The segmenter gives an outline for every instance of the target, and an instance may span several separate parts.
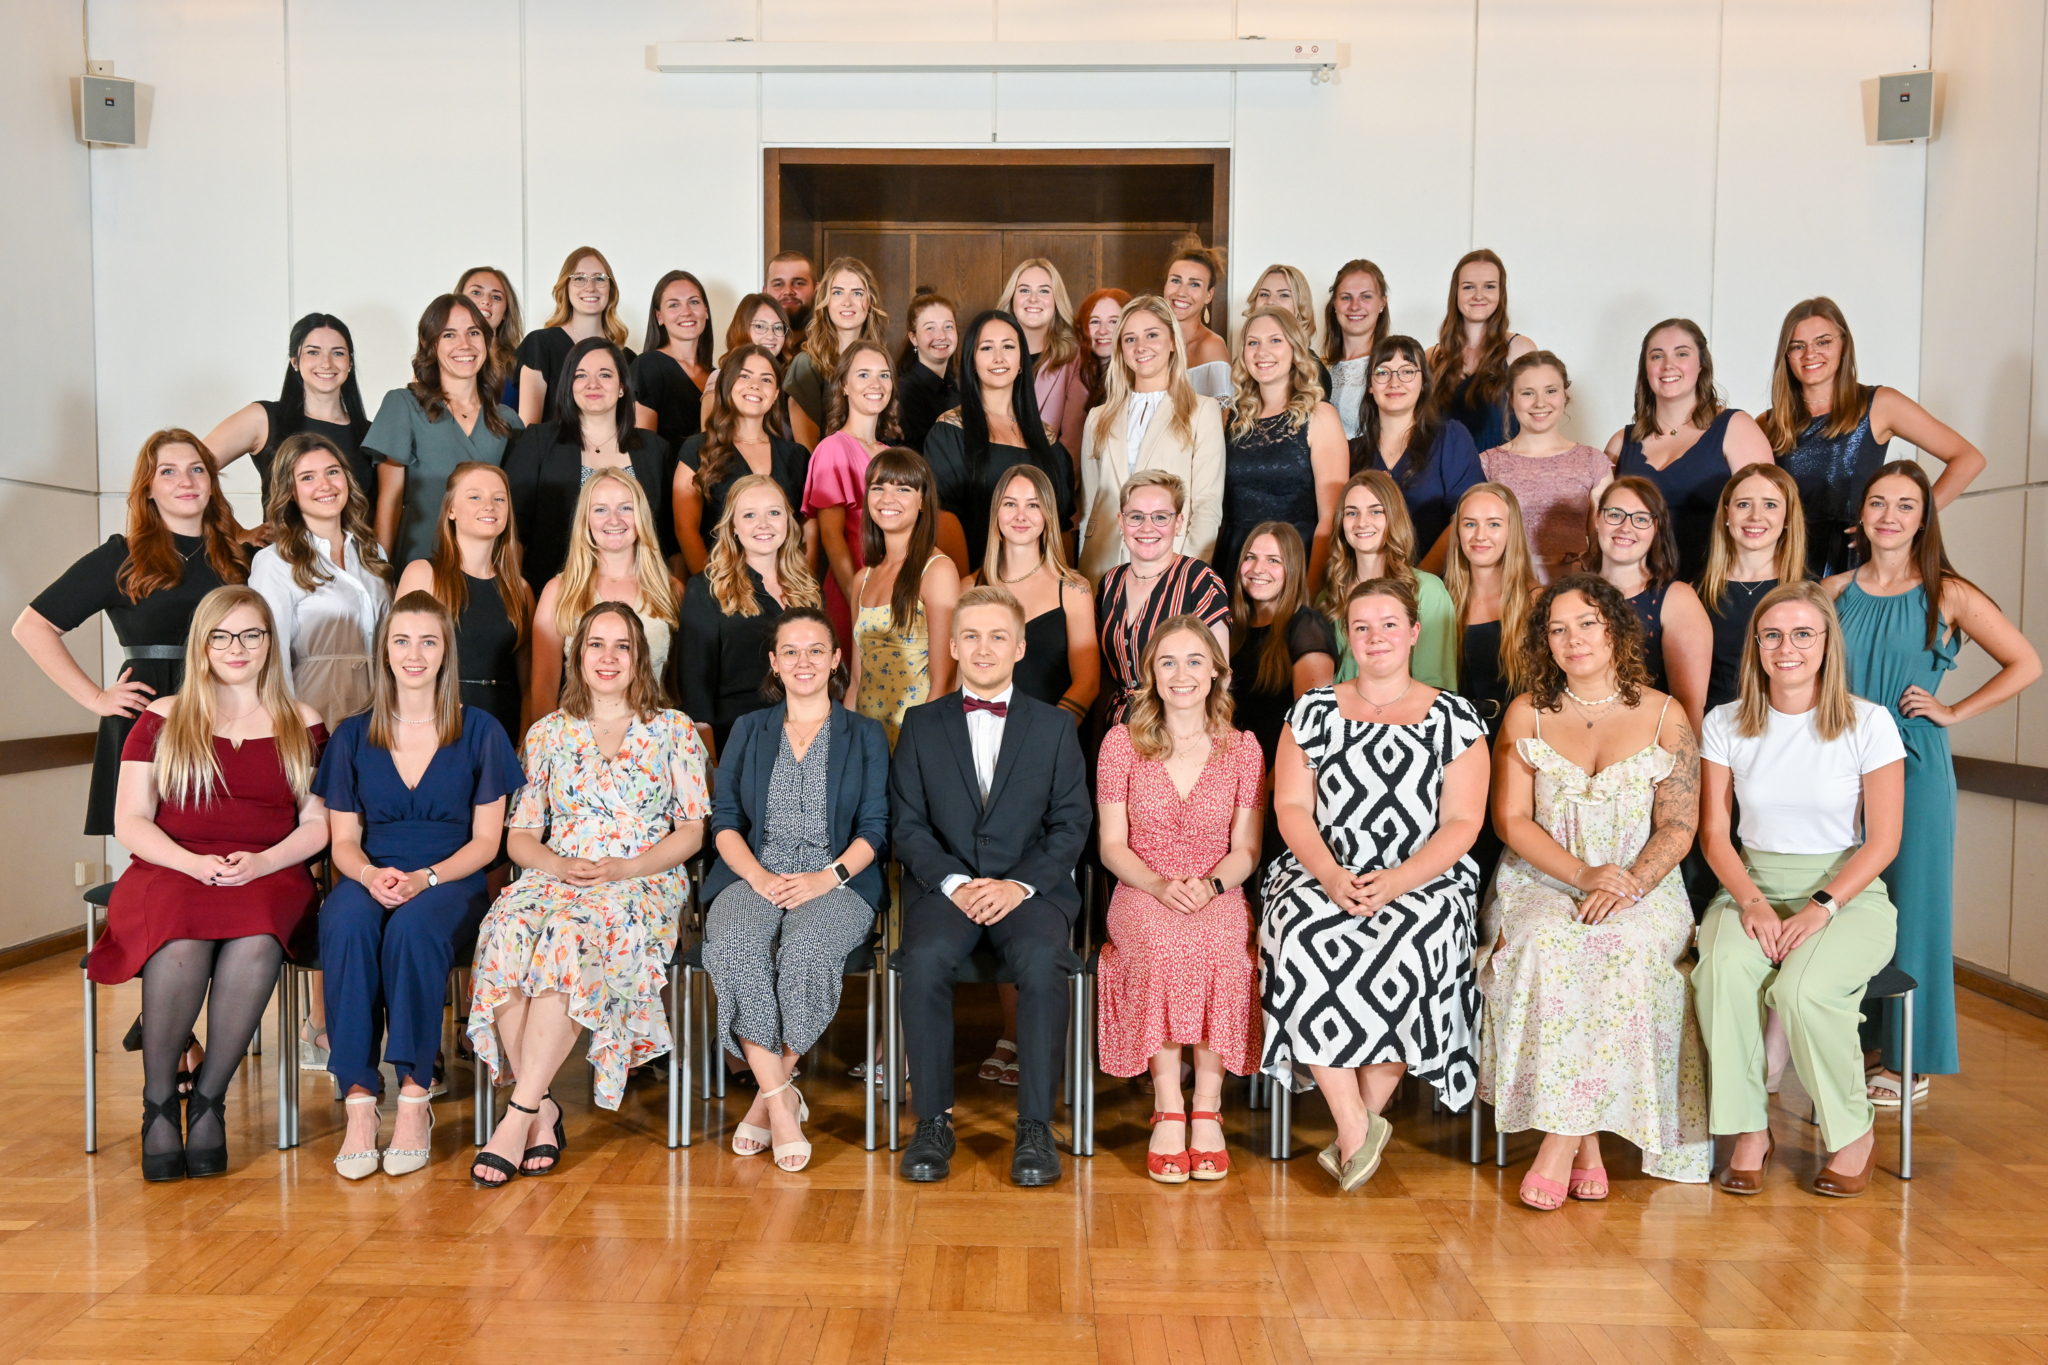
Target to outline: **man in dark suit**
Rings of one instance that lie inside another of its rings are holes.
[[[1025,614],[1014,596],[999,586],[981,586],[960,595],[949,644],[964,688],[907,711],[892,760],[893,846],[903,869],[902,1012],[917,1129],[900,1165],[903,1176],[914,1181],[942,1180],[956,1145],[952,1125],[954,1057],[954,970],[986,936],[1017,978],[1020,1081],[1012,1179],[1019,1185],[1046,1185],[1058,1180],[1061,1168],[1049,1125],[1059,1083],[1067,1021],[1067,976],[1074,963],[1069,940],[1080,897],[1073,877],[1094,813],[1073,718],[1064,711],[1015,691],[1011,677],[1024,652]]]

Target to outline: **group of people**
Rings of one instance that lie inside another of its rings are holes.
[[[921,291],[894,335],[866,263],[779,255],[714,347],[707,291],[680,269],[656,282],[639,355],[626,347],[616,277],[595,248],[568,254],[545,328],[526,334],[507,272],[477,267],[422,313],[410,382],[367,412],[346,324],[316,312],[293,328],[283,390],[211,431],[160,430],[137,458],[125,530],[79,561],[21,614],[13,633],[55,683],[102,718],[86,828],[129,849],[90,975],[143,982],[144,1177],[172,1180],[226,1169],[223,1097],[285,954],[323,968],[306,1028],[348,1105],[340,1175],[406,1174],[427,1164],[448,974],[468,965],[467,1042],[510,1094],[470,1176],[488,1188],[557,1170],[568,1138],[549,1084],[584,1033],[599,1105],[617,1108],[631,1071],[672,1047],[663,997],[697,857],[719,1044],[756,1093],[731,1145],[796,1172],[811,1158],[798,1066],[837,1012],[843,962],[870,940],[899,945],[914,1131],[901,1173],[941,1180],[953,1153],[955,971],[984,944],[1005,962],[1004,1033],[978,1074],[1017,1086],[1016,1182],[1060,1177],[1052,1134],[1084,882],[1112,884],[1098,969],[1100,1065],[1152,1091],[1147,1173],[1164,1184],[1227,1179],[1225,1075],[1323,1090],[1337,1134],[1318,1160],[1347,1192],[1380,1165],[1395,1087],[1412,1072],[1455,1110],[1486,1099],[1503,1129],[1544,1135],[1520,1196],[1539,1210],[1608,1193],[1601,1133],[1635,1144],[1653,1176],[1707,1181],[1716,1135],[1735,1135],[1720,1187],[1755,1193],[1772,1154],[1765,1099],[1789,1057],[1814,1099],[1830,1157],[1815,1190],[1852,1196],[1868,1185],[1874,1107],[1901,1104],[1899,1023],[1863,990],[1894,959],[1919,982],[1915,1091],[1958,1068],[1949,952],[1955,787],[1944,728],[2012,698],[2041,672],[2025,637],[1946,558],[1938,514],[1984,466],[1982,454],[1900,392],[1860,382],[1847,320],[1823,297],[1788,312],[1762,418],[1723,405],[1702,329],[1670,318],[1644,334],[1632,421],[1601,451],[1569,439],[1566,364],[1509,326],[1504,264],[1485,250],[1459,262],[1435,344],[1392,333],[1386,277],[1364,259],[1338,269],[1319,319],[1303,272],[1275,265],[1257,278],[1235,330],[1220,317],[1221,253],[1185,241],[1149,295],[1100,288],[1074,306],[1052,261],[1024,260],[982,313]],[[61,635],[105,611],[126,664],[104,689],[70,659]],[[222,465],[248,455],[262,477],[265,523],[240,528],[219,485]],[[2000,666],[1966,698],[1935,696],[1966,637]],[[1885,455],[1894,435],[1943,462],[1939,479]],[[395,1126],[382,1146],[383,1064],[397,1077]]]

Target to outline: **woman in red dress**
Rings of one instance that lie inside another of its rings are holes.
[[[271,615],[261,595],[243,585],[210,591],[194,611],[181,689],[148,705],[125,741],[115,804],[115,835],[134,857],[112,892],[106,931],[90,955],[88,976],[103,985],[142,977],[144,1082],[141,1170],[149,1181],[220,1175],[227,1169],[223,1095],[259,1024],[285,950],[312,919],[317,894],[304,864],[328,842],[324,804],[309,789],[326,732],[317,713],[290,697]],[[208,1008],[208,1050],[187,1098],[182,1132],[176,1094],[178,1062],[203,1002]]]
[[[1099,753],[1098,824],[1102,864],[1120,881],[1108,912],[1109,943],[1102,949],[1099,972],[1101,1066],[1111,1074],[1129,1077],[1150,1069],[1156,1097],[1147,1173],[1161,1183],[1224,1179],[1229,1165],[1219,1118],[1224,1071],[1245,1075],[1256,1069],[1260,1053],[1260,1009],[1244,885],[1257,863],[1262,829],[1263,755],[1256,737],[1233,728],[1229,659],[1203,617],[1182,614],[1164,623],[1148,642],[1127,722],[1106,734]],[[1194,1047],[1194,1104],[1192,1116],[1180,1106],[1182,1046]]]

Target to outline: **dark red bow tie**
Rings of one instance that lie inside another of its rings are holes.
[[[1003,719],[1007,717],[1008,703],[1001,701],[988,701],[969,695],[963,695],[963,707],[966,712],[982,710],[992,713],[996,718]]]

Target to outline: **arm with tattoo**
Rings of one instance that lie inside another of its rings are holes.
[[[1629,870],[1646,890],[1661,881],[1691,849],[1698,823],[1700,768],[1698,741],[1683,716],[1669,716],[1658,739],[1674,757],[1673,769],[1657,786],[1652,813],[1652,832]]]

